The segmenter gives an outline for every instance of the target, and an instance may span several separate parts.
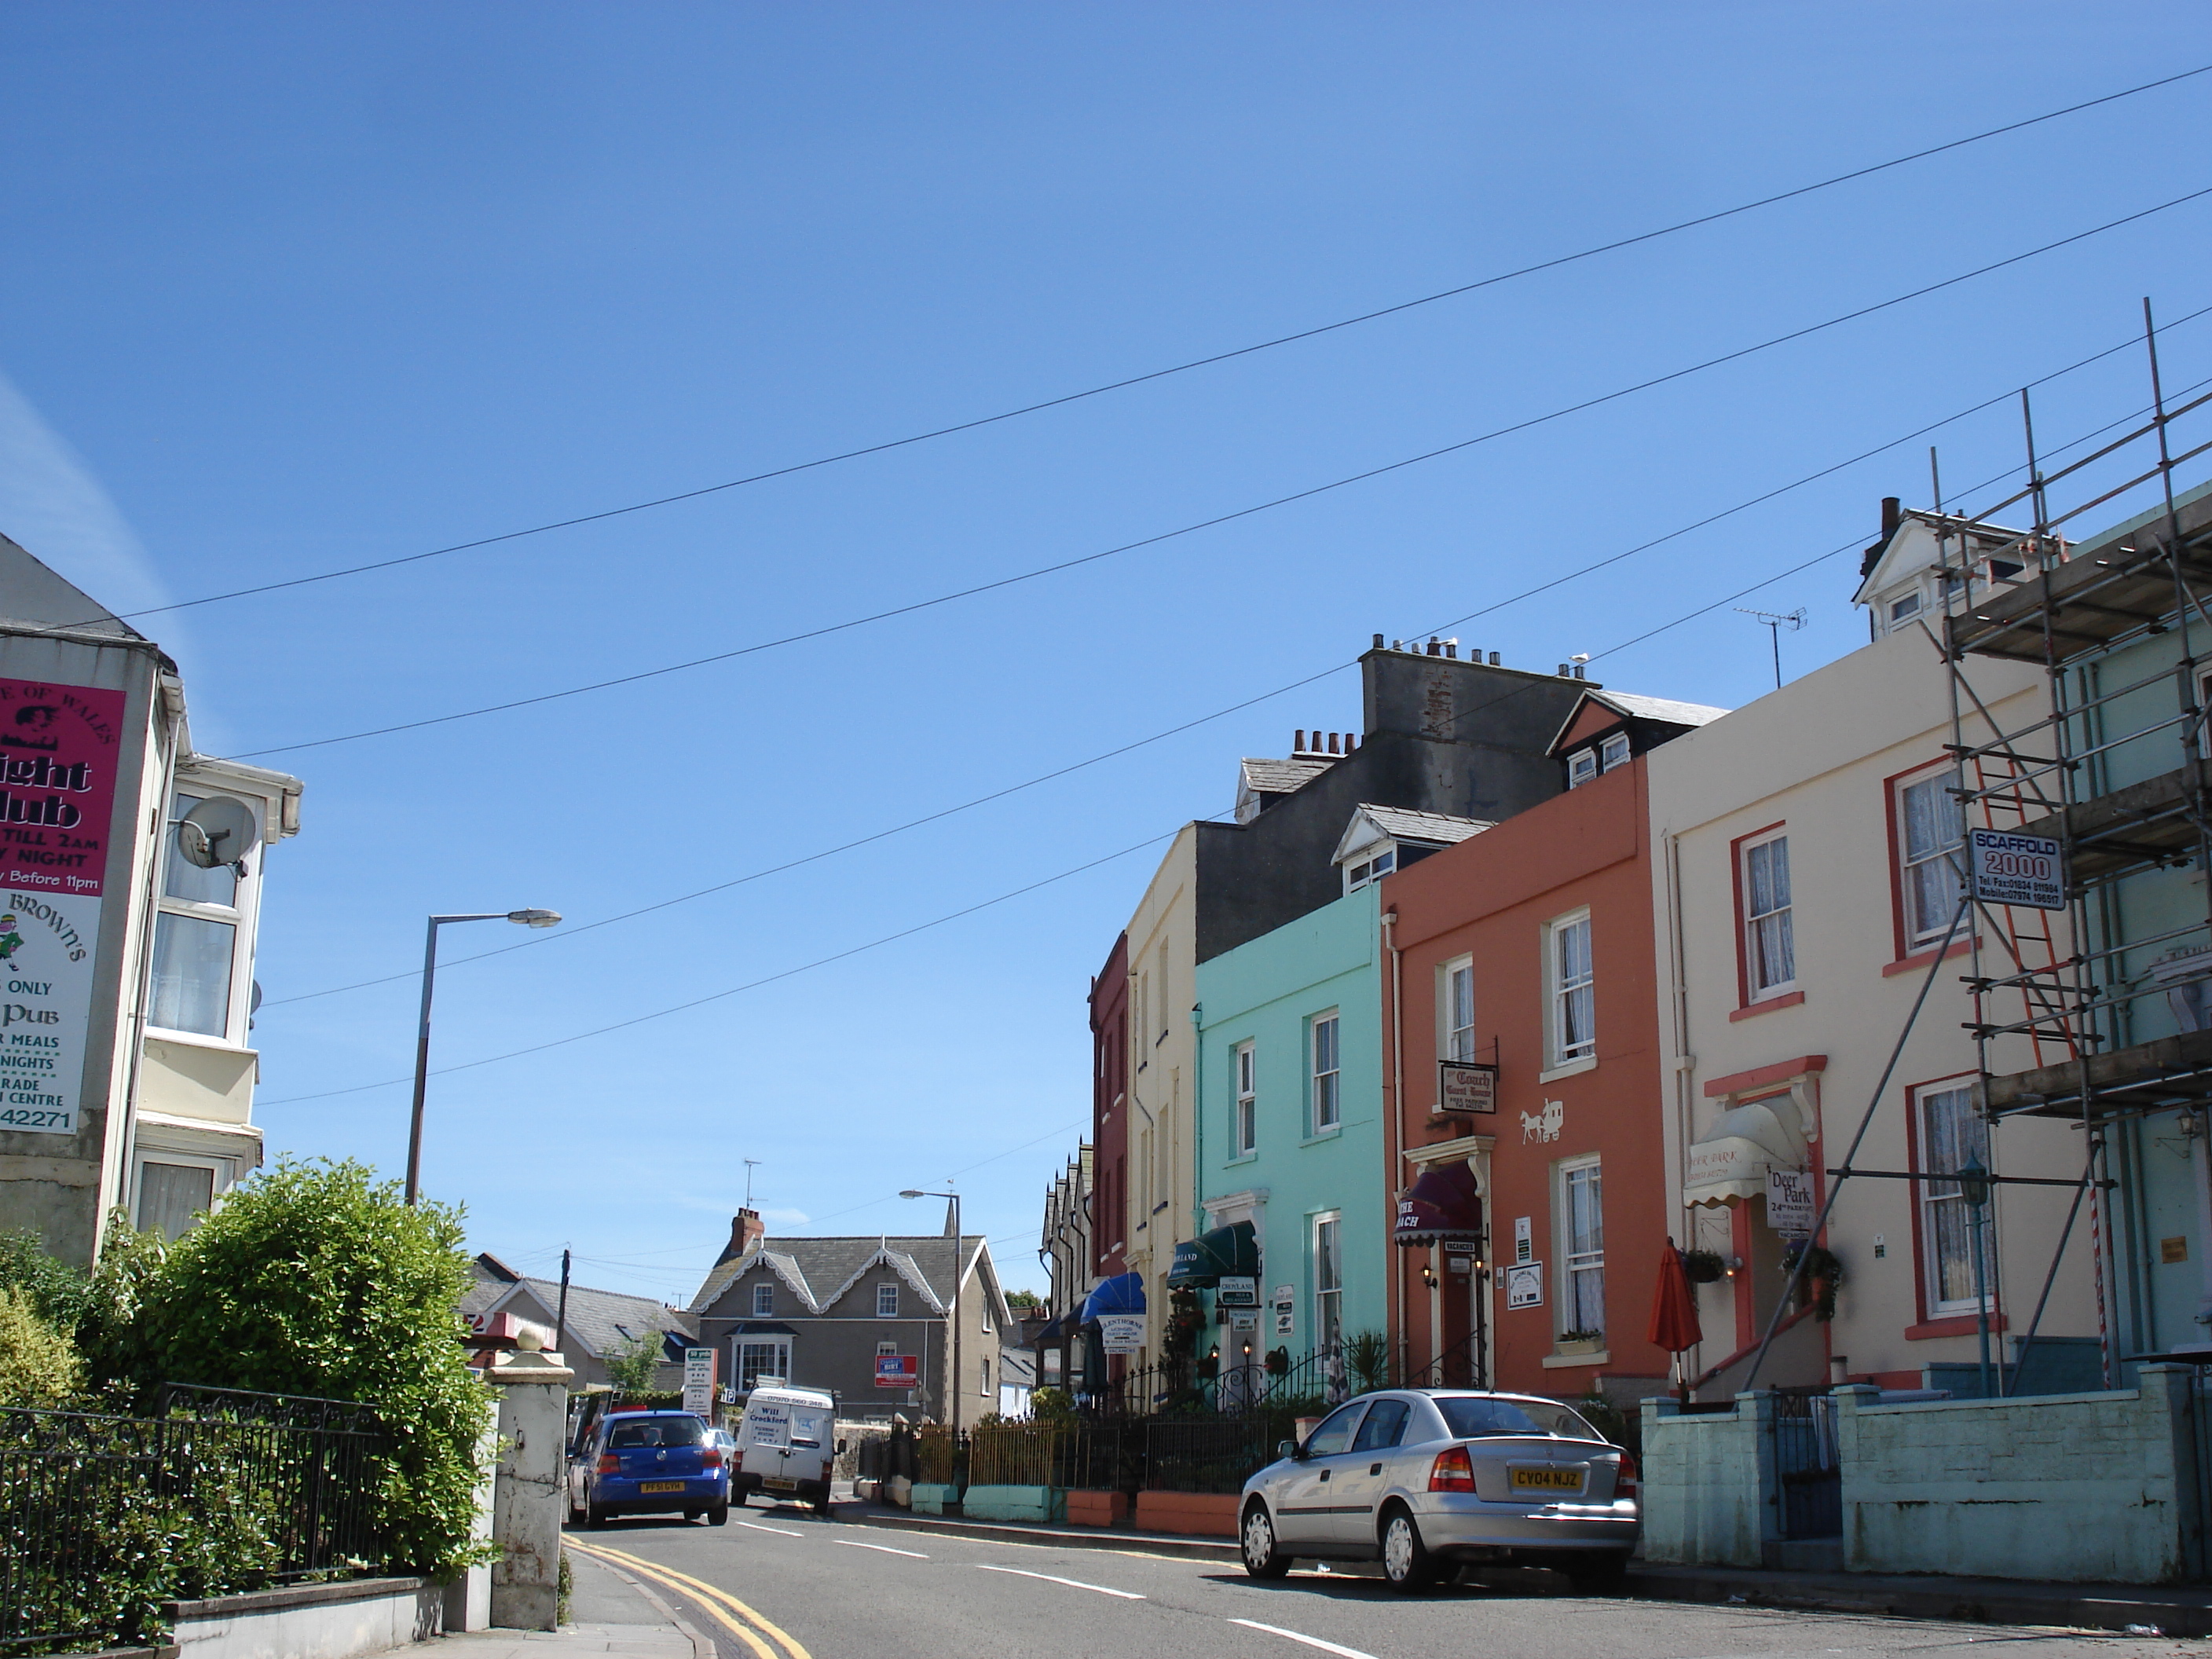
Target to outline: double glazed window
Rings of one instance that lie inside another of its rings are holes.
[[[1313,1218],[1312,1236],[1315,1334],[1317,1346],[1323,1352],[1334,1352],[1341,1342],[1342,1292],[1340,1243],[1340,1216],[1335,1212]]]
[[[1745,929],[1745,963],[1750,999],[1753,1001],[1790,988],[1795,982],[1794,937],[1788,838],[1778,833],[1747,847],[1742,852],[1742,910]]]
[[[1932,1315],[1977,1310],[1973,1217],[1955,1180],[1916,1182],[1921,1194],[1921,1241],[1928,1311]],[[1928,1091],[1916,1097],[1921,1170],[1946,1174],[1974,1164],[1989,1168],[1987,1122],[1973,1109],[1972,1089],[1962,1086]],[[1994,1257],[1990,1247],[1990,1212],[1985,1207],[1980,1229],[1984,1296],[1994,1281]]]
[[[876,1304],[876,1316],[880,1318],[896,1318],[899,1316],[899,1286],[894,1282],[885,1282],[877,1285]]]
[[[1547,973],[1549,1007],[1550,1063],[1554,1067],[1595,1056],[1594,1016],[1594,973],[1589,915],[1586,910],[1548,924],[1546,928]]]
[[[204,870],[185,860],[174,844],[175,829],[171,825],[164,830],[170,841],[162,892],[155,927],[149,1020],[155,1027],[228,1040],[232,1036],[233,1001],[241,927],[240,879],[229,864]],[[180,793],[173,799],[171,818],[179,820],[202,802],[200,797]],[[242,860],[251,856],[249,848],[238,849]]]
[[[1605,1329],[1604,1284],[1604,1246],[1601,1165],[1596,1158],[1560,1165],[1559,1176],[1561,1255],[1564,1266],[1560,1314],[1562,1334],[1602,1334]]]
[[[1955,775],[1948,766],[1898,787],[1899,878],[1904,927],[1907,948],[1917,948],[1940,940],[1950,928],[1962,891],[1964,820],[1960,802],[1948,793]]]
[[[1232,1109],[1231,1141],[1235,1156],[1251,1155],[1256,1149],[1255,1053],[1252,1043],[1247,1042],[1232,1050],[1231,1061],[1234,1097]]]
[[[1443,972],[1442,1000],[1443,1034],[1443,1058],[1450,1061],[1470,1062],[1475,1059],[1474,1003],[1474,974],[1471,957],[1448,963]]]
[[[1315,1018],[1310,1023],[1311,1102],[1311,1129],[1316,1135],[1336,1128],[1340,1122],[1340,1019],[1334,1011]]]
[[[752,1289],[752,1312],[755,1317],[772,1316],[774,1310],[774,1291],[772,1285],[765,1282],[757,1282]]]

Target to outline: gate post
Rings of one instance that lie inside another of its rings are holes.
[[[493,1566],[489,1613],[494,1626],[551,1631],[558,1627],[558,1580],[566,1493],[562,1488],[568,1385],[574,1374],[559,1358],[527,1348],[515,1352],[489,1372],[489,1380],[501,1389],[498,1418],[501,1454],[495,1485],[494,1535],[501,1553]]]

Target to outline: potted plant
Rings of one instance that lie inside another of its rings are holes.
[[[1717,1282],[1726,1275],[1728,1260],[1717,1252],[1692,1249],[1680,1254],[1686,1278],[1692,1284],[1705,1284]]]
[[[1796,1272],[1801,1255],[1804,1261],[1804,1271],[1798,1283],[1801,1304],[1814,1308],[1816,1319],[1825,1322],[1833,1318],[1837,1293],[1846,1277],[1843,1263],[1832,1252],[1808,1240],[1796,1240],[1785,1248],[1781,1265],[1785,1273]]]
[[[1574,1328],[1562,1333],[1555,1343],[1555,1352],[1561,1355],[1595,1353],[1604,1349],[1606,1340],[1605,1334],[1601,1329]]]
[[[1291,1366],[1291,1358],[1286,1347],[1279,1346],[1267,1352],[1264,1358],[1264,1366],[1268,1375],[1279,1377],[1287,1375]]]
[[[1344,1360],[1358,1391],[1362,1393],[1389,1387],[1390,1382],[1390,1351],[1389,1340],[1382,1332],[1370,1329],[1356,1333],[1346,1339],[1343,1346]]]

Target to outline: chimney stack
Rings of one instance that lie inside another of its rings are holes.
[[[744,1207],[733,1218],[729,1243],[717,1263],[738,1259],[750,1253],[765,1237],[765,1227],[757,1210]]]
[[[1881,502],[1881,537],[1885,544],[1894,536],[1901,522],[1901,499],[1897,497],[1884,497]]]

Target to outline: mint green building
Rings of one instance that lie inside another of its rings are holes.
[[[1346,1337],[1387,1329],[1387,1214],[1384,1172],[1378,886],[1371,884],[1197,966],[1198,1086],[1195,1159],[1198,1247],[1170,1283],[1200,1288],[1212,1320],[1198,1346],[1202,1359],[1217,1352],[1224,1398],[1257,1382],[1267,1352],[1280,1349],[1288,1361],[1310,1360],[1316,1390],[1340,1391],[1345,1374],[1334,1352]],[[1257,1309],[1222,1308],[1218,1270],[1230,1265],[1256,1267]]]

